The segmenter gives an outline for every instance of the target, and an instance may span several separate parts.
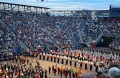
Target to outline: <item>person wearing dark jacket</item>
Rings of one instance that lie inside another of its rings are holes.
[[[90,64],[90,71],[92,71],[92,64]]]
[[[60,75],[62,78],[62,70],[60,68]]]
[[[72,60],[70,60],[70,67],[72,64]]]
[[[51,69],[50,65],[48,69],[49,73],[50,75]]]

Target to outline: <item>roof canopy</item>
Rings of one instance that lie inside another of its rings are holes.
[[[44,9],[49,9],[51,8],[43,7],[35,6],[27,5],[17,4],[4,2],[0,2],[0,4],[4,4],[3,5],[7,4],[12,6],[12,5],[25,7],[31,7]]]

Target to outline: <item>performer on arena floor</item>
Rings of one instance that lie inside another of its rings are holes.
[[[47,55],[47,61],[49,61],[49,55]]]
[[[76,68],[76,60],[74,60],[74,65]]]
[[[84,62],[80,62],[80,67],[82,67],[83,63]]]
[[[57,60],[58,58],[57,62],[58,64],[60,59],[58,56]]]
[[[64,64],[64,61],[62,57],[62,64]]]
[[[36,59],[38,55],[38,54],[37,52],[36,55]]]
[[[92,71],[92,64],[90,64],[90,71]]]
[[[60,68],[58,66],[58,76],[60,73]]]
[[[86,67],[86,73],[90,72],[89,71],[88,67],[87,69]]]
[[[54,62],[56,62],[56,56],[54,56]]]
[[[51,55],[51,63],[53,60],[53,55]]]
[[[45,60],[45,55],[43,55],[43,60]]]
[[[72,54],[70,57],[72,61]]]
[[[50,65],[48,68],[49,73],[50,75],[51,69]]]
[[[73,78],[71,76],[71,70],[68,71],[69,77],[69,78]]]
[[[54,74],[54,65],[52,65],[52,71]]]
[[[68,65],[68,59],[66,59],[66,65]]]
[[[98,64],[96,64],[95,69],[96,72],[98,72]]]
[[[87,63],[85,61],[84,66],[85,64],[85,70],[87,70]]]
[[[41,61],[41,55],[40,53],[39,58]]]
[[[72,60],[70,60],[70,67],[72,64]]]
[[[60,75],[62,78],[62,69],[60,69]]]

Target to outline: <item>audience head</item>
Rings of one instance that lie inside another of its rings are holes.
[[[110,77],[111,78],[120,78],[120,69],[116,67],[113,67],[109,69],[109,73],[108,73]]]
[[[82,78],[94,78],[94,75],[91,73],[87,73],[83,75]]]
[[[109,66],[108,67],[109,69],[113,67],[118,67],[118,65],[114,62],[110,62]]]
[[[108,78],[108,75],[105,73],[101,72],[97,72],[97,78]]]

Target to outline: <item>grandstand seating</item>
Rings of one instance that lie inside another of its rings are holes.
[[[7,55],[12,52],[14,52],[14,48],[17,44],[17,41],[15,35],[12,35],[12,32],[0,22],[0,30],[2,33],[0,35],[1,35],[0,38],[0,52],[5,55],[7,54]]]
[[[110,47],[116,48],[120,48],[120,37],[119,36],[111,43]]]
[[[58,48],[62,48],[64,46],[73,46],[81,42],[79,34],[77,30],[80,30],[82,34],[81,35],[83,42],[91,42],[94,40],[96,40],[99,35],[103,32],[104,35],[116,35],[120,34],[120,26],[118,25],[119,23],[119,19],[110,19],[98,18],[100,19],[96,22],[89,17],[75,17],[69,16],[71,17],[61,16],[49,16],[45,14],[47,13],[42,13],[38,14],[34,13],[30,13],[6,12],[2,12],[1,10],[0,14],[2,19],[8,26],[24,44],[28,47],[32,49],[32,48],[36,48],[37,50],[37,46],[40,44],[41,45],[49,45],[53,43],[54,45],[60,47]],[[80,26],[77,26],[77,22],[78,24]],[[119,39],[118,40],[119,42]]]
[[[112,35],[110,36],[119,35],[120,33],[120,29],[119,22],[120,24],[120,19],[114,18],[113,20],[112,18],[108,20],[108,23],[109,25],[104,32],[105,35]]]

